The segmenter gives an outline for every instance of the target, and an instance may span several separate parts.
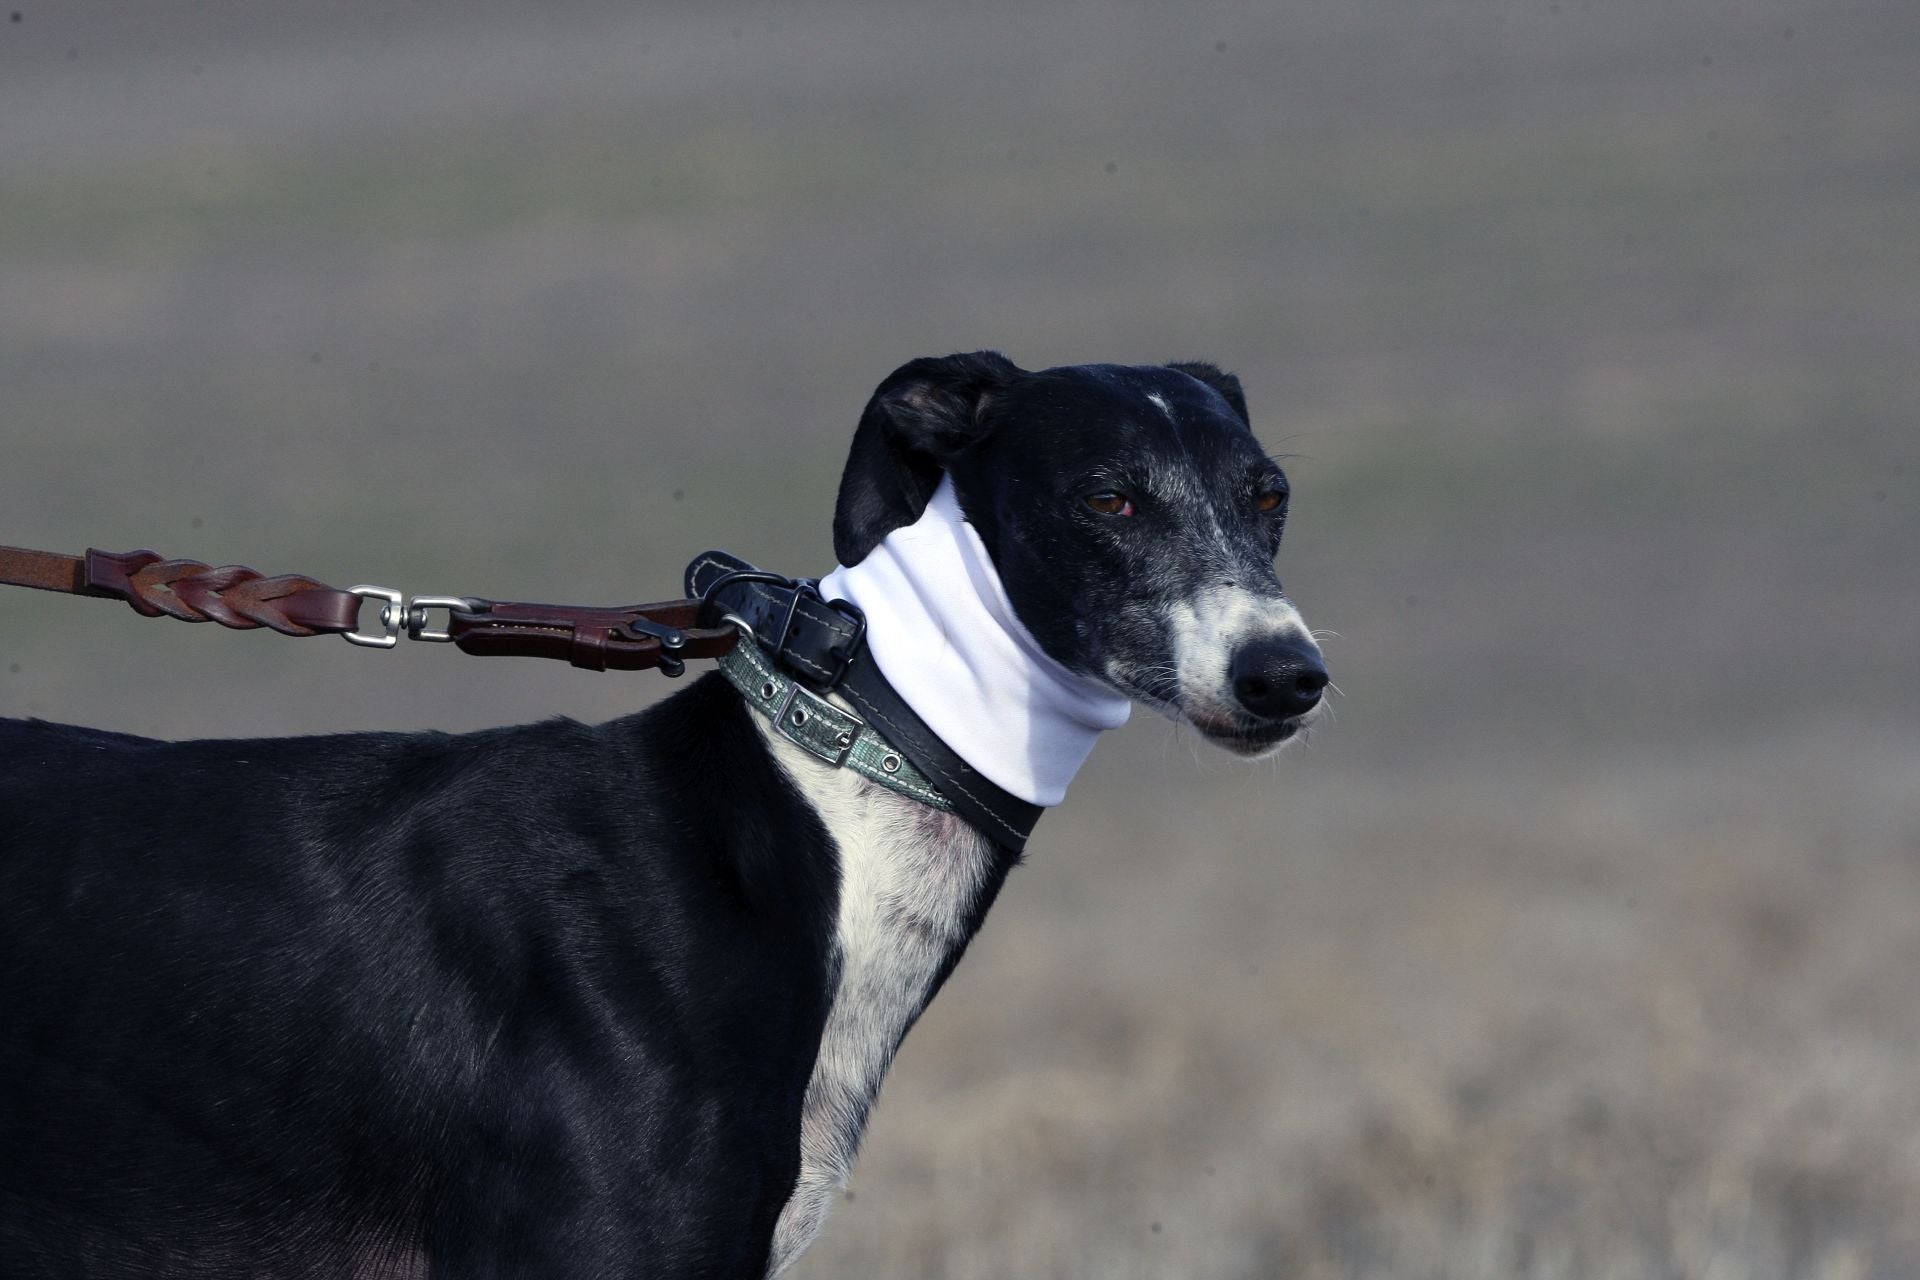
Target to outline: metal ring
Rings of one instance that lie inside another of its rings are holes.
[[[739,614],[730,611],[721,614],[719,621],[723,623],[732,623],[743,637],[759,644],[759,639],[753,627]]]
[[[900,769],[902,761],[899,755],[892,753],[888,753],[881,758],[881,768],[888,774],[896,773]]]
[[[714,598],[718,592],[737,582],[761,582],[790,588],[795,581],[780,574],[749,568],[723,573],[700,592],[701,617],[710,616],[707,610],[719,607]]]
[[[748,568],[723,573],[707,586],[700,596],[703,603],[709,602],[716,592],[736,582],[762,582],[791,588],[795,580],[784,575],[762,570]]]

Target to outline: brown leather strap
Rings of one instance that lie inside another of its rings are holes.
[[[15,547],[0,546],[0,583],[71,594],[90,595],[104,595],[108,593],[86,589],[85,560],[79,557]]]
[[[243,566],[212,567],[200,561],[166,558],[148,549],[116,554],[91,549],[82,557],[0,546],[0,583],[78,595],[123,600],[144,616],[217,623],[235,629],[268,628],[292,636],[355,632],[363,596],[299,575],[264,576]],[[450,639],[465,653],[488,656],[532,656],[563,660],[588,670],[641,670],[659,666],[676,675],[683,660],[716,657],[732,648],[739,638],[730,624],[712,628],[698,627],[699,601],[681,600],[616,608],[605,608],[471,600],[471,608],[455,610],[444,635],[422,637]],[[416,604],[410,633],[417,634],[424,612]],[[668,648],[662,633],[679,638],[679,647]]]
[[[484,601],[480,610],[453,613],[447,632],[463,652],[479,655],[534,656],[564,660],[588,670],[639,670],[661,665],[662,658],[681,660],[715,658],[733,648],[739,636],[730,624],[715,628],[697,627],[698,600],[680,600],[616,608],[609,608]],[[681,633],[682,646],[669,651],[647,625]]]
[[[300,575],[264,576],[241,565],[214,567],[195,560],[165,558],[147,549],[118,554],[90,548],[83,558],[5,546],[0,549],[0,583],[87,596],[122,599],[145,617],[167,616],[190,622],[212,622],[242,630],[267,627],[286,635],[301,636],[352,631],[356,624],[361,598]]]

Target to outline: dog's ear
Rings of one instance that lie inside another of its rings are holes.
[[[863,412],[841,482],[833,525],[835,554],[842,565],[856,565],[893,530],[919,520],[950,459],[984,439],[991,429],[986,416],[996,395],[1022,373],[1018,367],[997,352],[985,351],[915,360],[898,368],[881,383]]]
[[[1239,418],[1250,426],[1250,417],[1240,381],[1235,375],[1223,371],[1211,363],[1199,362],[1171,362],[1166,367],[1189,375],[1219,393],[1233,409]]]

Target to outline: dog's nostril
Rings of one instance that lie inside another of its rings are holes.
[[[1278,720],[1306,714],[1318,704],[1330,679],[1315,650],[1283,640],[1252,644],[1236,655],[1230,675],[1233,695],[1243,709],[1263,719]]]

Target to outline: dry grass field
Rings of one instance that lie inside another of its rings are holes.
[[[832,489],[859,405],[907,357],[994,345],[1024,364],[1208,357],[1243,375],[1264,440],[1292,456],[1294,519],[1280,567],[1310,623],[1331,630],[1337,717],[1275,764],[1237,765],[1144,715],[1103,744],[898,1061],[846,1201],[794,1276],[1873,1280],[1920,1276],[1920,13],[1906,0],[1460,0],[1434,5],[966,6],[94,3],[11,0],[0,23],[0,541],[64,549],[140,547],[428,592],[607,602],[670,595],[686,557],[715,544],[796,572],[827,567]],[[16,593],[0,598],[0,710],[175,737],[607,718],[669,691],[660,680],[143,622],[114,605]]]

